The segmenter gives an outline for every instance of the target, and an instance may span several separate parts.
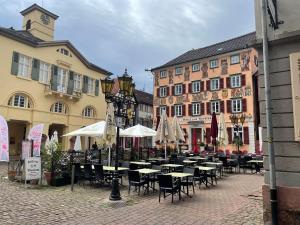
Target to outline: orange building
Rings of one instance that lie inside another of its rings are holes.
[[[254,76],[257,71],[257,52],[252,48],[248,47],[255,39],[255,32],[206,47],[191,50],[183,54],[163,65],[152,69],[154,76],[154,126],[157,124],[161,112],[165,109],[169,118],[177,116],[186,134],[186,144],[190,151],[196,147],[200,150],[200,143],[211,144],[210,130],[211,116],[212,112],[216,112],[218,120],[220,112],[224,113],[229,139],[229,145],[219,148],[225,150],[236,150],[236,146],[232,143],[235,136],[239,135],[243,143],[239,150],[255,153],[255,141],[257,138],[256,126],[258,122],[255,117],[257,110],[255,102],[256,96]],[[246,115],[245,123],[235,126],[231,123],[230,114],[242,114]]]

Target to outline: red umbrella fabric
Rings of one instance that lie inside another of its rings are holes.
[[[196,155],[197,153],[198,155],[199,151],[197,143],[197,137],[196,130],[193,130],[193,140],[192,138],[193,146],[193,151]]]
[[[214,111],[212,115],[211,126],[211,134],[210,134],[212,138],[212,144],[216,146],[216,139],[218,135],[218,125],[216,115]]]

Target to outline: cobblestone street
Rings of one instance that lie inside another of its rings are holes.
[[[40,187],[26,186],[16,182],[11,182],[6,179],[6,166],[2,164],[0,168],[1,181],[0,186],[0,225],[11,224],[99,224],[103,225],[108,224],[155,224],[159,225],[166,224],[249,224],[263,224],[262,219],[262,209],[261,186],[263,182],[263,176],[254,174],[253,175],[247,174],[229,175],[218,181],[217,186],[209,188],[200,187],[202,189],[195,188],[196,191],[192,198],[184,197],[184,201],[178,201],[177,195],[173,205],[170,197],[158,203],[158,193],[138,196],[136,192],[132,192],[128,197],[127,186],[121,189],[123,200],[117,203],[108,201],[108,197],[110,192],[108,187],[94,188],[87,185],[84,187],[75,185],[74,193],[70,191],[70,186],[61,187],[57,188],[44,186]]]

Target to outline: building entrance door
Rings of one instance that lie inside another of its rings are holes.
[[[201,152],[200,151],[200,143],[203,142],[202,132],[202,128],[191,128],[191,140],[192,152],[197,153]]]
[[[26,128],[29,123],[25,121],[11,120],[9,122],[8,120],[9,139],[9,150],[10,156],[20,156],[20,155],[22,151],[22,141],[26,139],[27,132]]]
[[[65,125],[59,124],[52,124],[49,126],[48,135],[50,139],[56,130],[57,132],[58,138],[58,142],[61,143],[63,142],[62,134],[63,135],[65,131]]]

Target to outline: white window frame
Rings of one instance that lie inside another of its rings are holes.
[[[57,91],[59,92],[66,93],[67,91],[67,83],[68,71],[66,69],[59,67],[58,66],[57,75]]]
[[[166,97],[167,95],[167,87],[163,86],[165,87],[160,87],[160,96],[158,97]]]
[[[31,108],[32,106],[30,99],[25,95],[21,94],[18,94],[18,93],[14,95],[9,99],[8,105],[13,107],[26,108]]]
[[[50,68],[51,68],[50,64],[46,63],[47,62],[40,61],[39,74],[39,82],[44,84],[48,84],[49,82],[50,72]]]
[[[218,60],[216,59],[212,60],[210,60],[210,67],[211,69],[219,67],[218,66]]]
[[[201,113],[201,108],[199,107],[201,107],[200,103],[192,103],[192,115],[195,116],[202,114]]]
[[[182,95],[183,91],[183,85],[181,84],[175,84],[174,89],[174,95]]]
[[[83,115],[84,117],[93,118],[95,117],[95,111],[93,107],[88,106],[86,107],[85,107],[83,111]]]
[[[81,75],[76,73],[74,73],[74,91],[78,91],[77,92],[81,91]]]
[[[240,140],[243,142],[244,141],[244,137],[243,126],[239,125],[236,125],[232,127],[232,132],[233,142],[236,136],[237,138],[238,134],[240,136]]]
[[[182,105],[174,105],[174,115],[177,116],[182,116],[182,112],[183,114],[182,109]]]
[[[232,88],[236,88],[241,87],[241,76],[239,73],[238,75],[234,75],[230,77],[230,87]]]
[[[18,71],[18,72],[17,76],[25,78],[30,79],[32,63],[32,58],[28,56],[21,54],[19,54]]]
[[[213,78],[215,79],[211,79],[210,82],[210,89],[213,91],[221,89],[220,88],[220,78]]]
[[[220,101],[218,100],[216,101],[211,101],[211,105],[210,103],[211,107],[211,113],[215,112],[217,114],[221,113],[220,112]]]
[[[167,110],[166,106],[160,106],[159,108],[160,112],[159,114],[161,117],[163,110],[165,110],[167,114],[166,108]]]
[[[200,71],[200,63],[195,63],[193,64],[192,65],[192,72]]]
[[[242,99],[231,99],[231,107],[232,113],[241,113],[242,111],[243,106],[242,105]]]
[[[199,81],[192,81],[192,93],[199,93],[201,90],[201,82]]]
[[[63,114],[66,114],[66,108],[65,104],[59,101],[57,102],[56,102],[52,105],[51,110],[51,112]]]
[[[161,70],[160,73],[160,78],[164,78],[167,77],[167,71],[165,70]]]
[[[175,75],[178,75],[183,74],[183,67],[176,67],[175,70]]]
[[[88,77],[87,84],[87,94],[90,94],[91,95],[95,93],[95,79]]]
[[[238,54],[234,55],[233,54],[230,58],[230,61],[231,65],[235,64],[239,64],[240,62],[240,55]]]

